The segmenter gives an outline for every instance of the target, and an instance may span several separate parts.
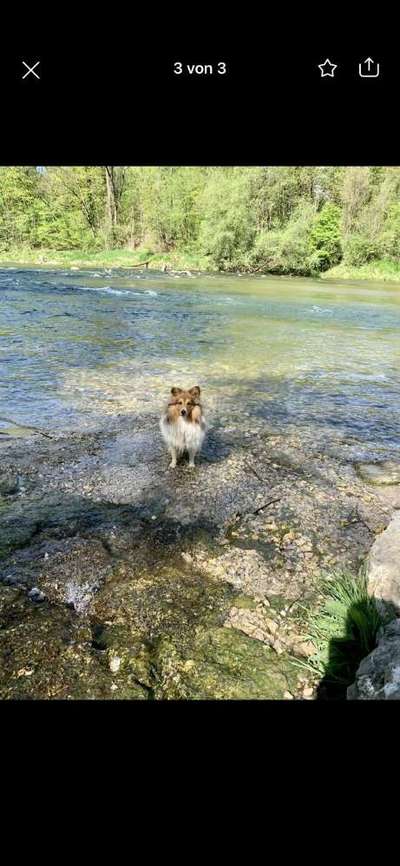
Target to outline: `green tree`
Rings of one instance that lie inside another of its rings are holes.
[[[310,262],[313,268],[321,271],[326,270],[339,262],[342,256],[342,246],[340,226],[341,218],[341,212],[338,206],[330,202],[323,205],[322,209],[317,215],[310,233],[309,244]]]
[[[13,246],[35,245],[37,224],[40,211],[40,195],[39,188],[40,176],[33,167],[2,167],[0,181],[0,244],[2,249],[7,249]]]

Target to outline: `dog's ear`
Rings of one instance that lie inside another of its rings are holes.
[[[177,395],[182,393],[182,389],[177,387],[172,387],[171,389],[171,393],[173,396],[177,396]]]
[[[196,399],[198,399],[200,396],[201,391],[199,386],[193,386],[189,391],[190,394]]]

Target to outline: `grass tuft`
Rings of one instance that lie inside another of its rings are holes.
[[[346,688],[354,681],[355,673],[362,659],[376,647],[378,629],[382,626],[382,619],[376,607],[375,600],[368,595],[365,570],[356,575],[343,571],[333,573],[323,578],[319,589],[323,598],[321,605],[307,611],[306,616],[308,633],[307,637],[314,647],[314,652],[306,662],[296,662],[305,667],[320,679],[320,697],[345,697]]]

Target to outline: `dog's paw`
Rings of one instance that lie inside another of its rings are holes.
[[[193,469],[195,468],[195,464],[194,462],[190,462],[188,465],[189,468]]]
[[[176,468],[177,465],[176,461],[171,461],[169,465],[169,468]]]

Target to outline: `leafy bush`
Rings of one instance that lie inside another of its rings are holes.
[[[378,240],[379,248],[379,252],[382,256],[387,257],[395,261],[400,261],[400,204],[397,203],[392,205],[389,209],[382,232]]]
[[[315,208],[307,202],[301,202],[294,211],[286,227],[281,230],[274,230],[261,233],[257,238],[252,251],[250,260],[252,265],[273,273],[283,274],[288,273],[303,275],[311,273],[313,269],[309,260],[309,239],[315,217]]]
[[[251,265],[261,270],[265,270],[272,273],[282,273],[285,266],[281,253],[281,237],[282,233],[278,231],[267,231],[258,235],[251,253],[250,261]]]
[[[321,210],[317,215],[310,233],[309,246],[309,255],[317,270],[324,271],[340,262],[342,255],[341,232],[340,224],[341,216],[341,211],[339,207],[329,202],[324,204]]]
[[[238,169],[225,170],[222,175],[218,169],[213,169],[200,200],[199,205],[202,215],[199,237],[199,244],[202,254],[210,257],[211,262],[219,269],[230,269],[240,266],[246,261],[254,242],[256,231],[255,217],[251,204],[250,192],[251,188],[248,174]]]
[[[372,260],[377,257],[378,251],[377,244],[370,238],[361,234],[352,234],[347,237],[344,243],[344,260],[347,265],[360,266]]]

